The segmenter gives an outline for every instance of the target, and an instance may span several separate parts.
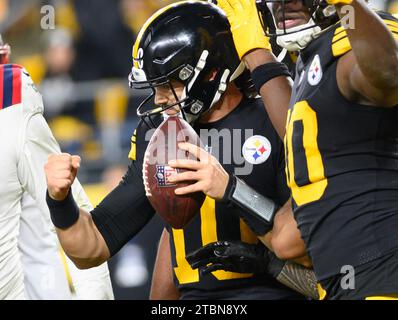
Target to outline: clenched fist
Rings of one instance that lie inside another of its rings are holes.
[[[82,159],[78,156],[73,156],[69,154],[64,153],[62,154],[54,154],[49,156],[46,164],[44,168],[47,180],[48,192],[51,198],[55,200],[60,201],[64,200],[68,194],[69,190],[75,179]]]

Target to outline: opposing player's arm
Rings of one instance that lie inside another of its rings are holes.
[[[150,295],[150,300],[179,300],[180,294],[174,283],[173,278],[173,272],[171,259],[170,242],[169,238],[170,236],[168,231],[164,229],[160,239],[156,260],[153,273]]]
[[[98,230],[89,213],[82,209],[79,209],[79,217],[75,224],[66,229],[56,228],[57,234],[64,251],[79,269],[86,269],[98,266],[110,258],[110,252],[101,234]]]
[[[239,55],[252,73],[252,77],[258,91],[261,95],[263,101],[270,118],[280,137],[284,138],[288,107],[291,94],[292,82],[287,67],[279,63],[271,51],[271,46],[269,40],[264,34],[258,15],[255,1],[251,0],[218,0],[217,3],[225,12],[231,25],[231,31],[233,35],[234,43]]]
[[[47,178],[48,192],[47,202],[50,210],[52,220],[56,228],[59,239],[66,253],[79,268],[90,268],[99,265],[112,256],[139,231],[144,227],[155,213],[146,198],[141,176],[138,168],[132,163],[121,183],[90,213],[77,207],[69,191],[80,165],[80,158],[63,154],[50,156],[45,168]]]
[[[34,206],[38,208],[37,215],[41,216],[43,224],[41,226],[47,227],[47,231],[55,231],[51,221],[46,202],[46,192],[47,188],[46,179],[43,167],[47,160],[49,155],[53,153],[59,154],[60,150],[59,146],[42,114],[42,108],[40,108],[41,97],[35,90],[31,80],[26,74],[22,74],[26,81],[32,84],[27,86],[25,93],[25,98],[23,108],[25,122],[21,133],[19,150],[18,173],[20,181],[24,188],[35,200]],[[68,258],[66,260],[75,291],[79,299],[113,299],[113,295],[108,268],[106,263],[89,271],[79,271]],[[85,193],[78,180],[76,178],[71,189],[78,204],[87,211],[91,211],[93,209]],[[35,245],[37,250],[43,245],[39,240]],[[54,243],[54,250],[58,244]],[[33,218],[41,218],[34,215]],[[31,225],[28,230],[32,229]]]
[[[358,103],[374,105],[380,105],[386,107],[395,107],[398,103],[398,22],[391,17],[390,20],[384,20],[369,8],[364,0],[354,0],[351,4],[353,10],[349,11],[355,17],[350,21],[355,23],[355,27],[346,29],[352,51],[340,58],[337,69],[337,79],[340,90],[347,99]],[[340,17],[344,17],[347,13],[344,9],[343,4],[336,4]]]

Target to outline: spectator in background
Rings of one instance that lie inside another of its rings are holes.
[[[142,26],[151,15],[157,10],[161,7],[166,6],[168,3],[175,2],[171,0],[120,0],[120,9],[123,16],[124,22],[137,35]]]
[[[41,85],[41,89],[46,107],[46,118],[51,119],[69,109],[73,106],[73,101],[70,99],[73,97],[74,89],[73,81],[70,74],[75,58],[75,51],[73,45],[73,39],[69,32],[65,29],[57,29],[53,31],[48,31],[44,33],[45,39],[44,59],[47,67],[45,78]]]
[[[123,23],[123,19],[119,10],[117,10],[120,0],[115,1],[103,0],[86,0],[84,1],[74,1],[73,6],[78,24],[80,28],[79,38],[77,42],[77,58],[75,66],[75,72],[76,80],[90,80],[102,78],[127,77],[126,70],[130,70],[131,46],[135,36],[129,28]]]
[[[76,56],[72,34],[68,29],[58,28],[55,30],[49,30],[43,33],[43,37],[42,41],[43,45],[44,79],[41,81],[40,90],[43,94],[43,99],[46,106],[46,111],[45,115],[48,122],[62,148],[66,152],[74,152],[82,150],[85,144],[93,138],[93,128],[87,124],[93,117],[93,109],[89,107],[82,107],[77,102],[79,99],[78,87],[74,81],[72,71]]]

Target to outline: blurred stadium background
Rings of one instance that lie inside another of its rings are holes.
[[[64,152],[82,155],[83,162],[79,177],[93,204],[96,205],[118,183],[128,164],[127,156],[130,148],[130,139],[137,122],[136,108],[144,93],[129,89],[127,79],[132,64],[131,51],[136,35],[144,22],[155,10],[175,1],[165,0],[0,0],[0,31],[5,42],[10,43],[12,50],[12,62],[23,65],[29,72],[43,95],[45,106],[45,116]],[[156,217],[150,224],[116,256],[109,262],[116,299],[147,299],[158,240],[162,229],[162,222]],[[51,5],[55,10],[55,30],[42,30],[41,25],[42,15],[41,10],[45,5]],[[398,0],[371,0],[372,4],[377,8],[398,14]]]

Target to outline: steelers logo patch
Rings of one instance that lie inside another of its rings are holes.
[[[311,64],[308,74],[308,81],[311,86],[315,86],[319,84],[322,79],[323,75],[323,73],[319,55],[315,55],[314,59]]]
[[[242,151],[243,156],[248,163],[255,164],[260,164],[265,162],[270,156],[272,147],[270,142],[266,137],[255,135],[246,140],[243,146]]]

